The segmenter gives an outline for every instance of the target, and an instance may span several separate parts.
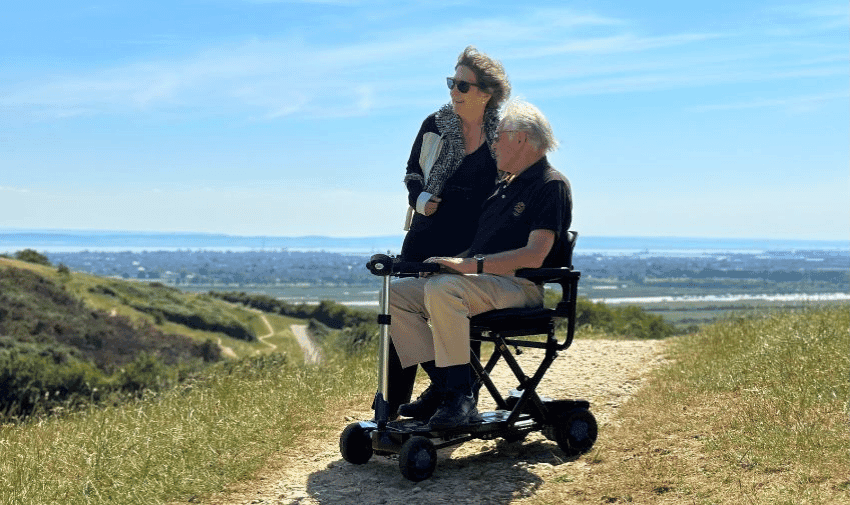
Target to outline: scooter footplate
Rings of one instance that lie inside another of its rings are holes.
[[[508,429],[507,420],[512,412],[505,410],[481,412],[477,420],[445,430],[433,431],[427,421],[419,421],[411,419],[405,419],[387,422],[387,431],[409,433],[413,435],[418,435],[430,437],[440,437],[444,434],[456,435],[469,434],[477,434]],[[534,422],[530,415],[521,414],[511,429],[519,428],[520,429],[533,427]]]

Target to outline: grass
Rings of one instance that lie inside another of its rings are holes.
[[[616,425],[603,430],[596,448],[585,458],[587,465],[566,465],[561,473],[543,486],[529,504],[580,503],[680,503],[711,504],[724,503],[829,504],[850,502],[850,437],[848,433],[848,388],[850,315],[847,306],[785,313],[758,318],[731,318],[706,328],[696,336],[676,339],[671,348],[675,363],[663,370],[622,409]]]
[[[22,425],[7,425],[0,428],[0,504],[151,504],[179,500],[184,502],[196,496],[219,491],[229,483],[248,478],[274,454],[288,447],[297,447],[310,432],[336,430],[338,426],[325,426],[326,407],[343,408],[349,398],[364,401],[356,394],[366,389],[372,378],[371,370],[356,361],[328,363],[324,366],[307,367],[286,362],[284,356],[272,354],[219,365],[209,374],[174,391],[156,396],[151,395],[131,405],[98,409]]]
[[[660,315],[668,322],[681,328],[686,328],[692,325],[702,326],[731,317],[745,315],[756,317],[780,311],[797,310],[811,306],[812,302],[804,301],[799,302],[755,300],[727,301],[717,300],[715,301],[677,301],[646,303],[639,304],[643,309],[650,313]],[[847,303],[842,301],[823,301],[818,303],[822,305],[842,306]]]
[[[573,463],[559,466],[526,504],[595,503],[804,503],[821,504],[850,502],[850,461],[847,416],[850,317],[847,306],[746,318],[729,318],[692,336],[676,338],[671,344],[673,364],[657,372],[651,382],[623,407],[615,423],[603,426],[595,450]],[[290,318],[266,315],[274,330],[269,342],[284,345],[286,354],[261,354],[269,348],[260,342],[240,350],[251,357],[215,365],[207,373],[171,392],[148,395],[133,404],[100,408],[14,425],[0,426],[0,504],[157,504],[215,494],[233,483],[248,480],[283,452],[295,451],[314,440],[338,437],[342,413],[362,410],[374,389],[374,359],[368,355],[348,359],[335,353],[332,338],[324,348],[326,362],[319,366],[303,366],[299,349],[288,332]],[[269,332],[258,316],[251,326],[259,336]],[[579,333],[579,338],[599,338],[598,334]]]

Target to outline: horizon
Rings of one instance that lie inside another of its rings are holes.
[[[400,234],[408,199],[402,181],[413,139],[424,118],[449,100],[444,81],[464,47],[472,45],[504,63],[515,95],[536,104],[549,119],[562,146],[548,160],[571,180],[574,202],[573,228],[587,236],[746,238],[842,241],[850,237],[850,108],[849,5],[828,0],[791,3],[784,0],[690,2],[607,0],[564,2],[545,0],[518,9],[514,2],[464,0],[446,5],[432,2],[256,0],[69,3],[57,1],[9,4],[0,23],[0,229],[123,230],[140,233],[203,233],[248,236],[394,236]]]
[[[0,227],[0,237],[9,234],[22,234],[45,235],[55,234],[74,235],[103,235],[107,234],[124,235],[191,235],[217,237],[266,239],[271,238],[292,239],[315,238],[325,238],[339,240],[351,240],[385,238],[404,238],[404,233],[372,235],[336,235],[316,234],[294,235],[251,235],[235,233],[182,230],[169,231],[155,230],[88,229],[62,228],[14,228]],[[631,239],[638,240],[642,239],[659,240],[702,240],[735,241],[794,242],[823,242],[846,243],[850,246],[850,237],[842,239],[819,239],[754,236],[749,237],[677,235],[598,235],[584,234],[579,231],[579,236],[583,238],[604,239]]]

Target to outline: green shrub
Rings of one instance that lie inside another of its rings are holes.
[[[77,404],[92,400],[99,401],[111,388],[108,379],[102,372],[89,363],[73,359],[57,362],[55,357],[46,351],[36,354],[13,349],[0,351],[0,417],[15,418],[23,418],[38,412],[49,412],[57,407]]]
[[[350,355],[367,349],[371,349],[372,344],[377,342],[380,334],[379,325],[375,322],[364,322],[352,327],[348,327],[340,331],[338,339],[341,345]]]
[[[193,329],[222,333],[233,338],[251,342],[257,340],[256,336],[239,322],[223,314],[212,312],[195,307],[189,307],[184,305],[171,303],[157,303],[157,301],[145,301],[129,304],[133,309],[152,315],[159,325],[166,320]]]
[[[221,349],[212,339],[206,339],[198,348],[199,357],[206,363],[215,362],[221,360]]]
[[[307,329],[309,333],[313,338],[323,341],[333,330],[326,325],[314,319],[310,319],[308,322]]]
[[[50,262],[47,257],[43,255],[32,249],[25,249],[15,253],[15,257],[17,260],[36,264],[48,266],[52,266]]]
[[[292,304],[260,294],[248,294],[244,292],[209,292],[210,296],[218,298],[234,303],[240,303],[264,311],[301,319],[312,319],[332,329],[341,329],[356,326],[362,323],[368,323],[375,321],[375,313],[369,311],[354,309],[329,300],[321,300],[318,305]]]
[[[120,387],[125,391],[137,393],[147,390],[158,391],[175,382],[176,382],[173,372],[154,355],[146,352],[142,352],[130,363],[120,370],[119,375]]]
[[[663,317],[648,313],[640,307],[631,305],[623,307],[611,307],[601,302],[592,302],[583,298],[577,299],[576,322],[577,327],[589,326],[612,334],[642,339],[656,339],[665,338],[673,335],[677,332],[674,326],[664,321]]]
[[[603,331],[612,335],[644,339],[657,339],[669,337],[677,333],[676,327],[665,321],[662,316],[648,313],[643,309],[637,306],[612,307],[602,302],[593,302],[584,298],[578,298],[576,313],[576,328],[586,327]],[[553,307],[560,298],[560,293],[547,291],[544,304],[549,307]],[[559,328],[563,329],[566,325],[566,321],[561,321]]]

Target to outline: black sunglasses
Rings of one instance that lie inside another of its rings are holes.
[[[468,92],[471,86],[474,86],[482,90],[484,89],[478,84],[472,83],[460,80],[455,79],[451,77],[446,78],[447,85],[450,90],[456,86],[459,91],[464,94]]]

